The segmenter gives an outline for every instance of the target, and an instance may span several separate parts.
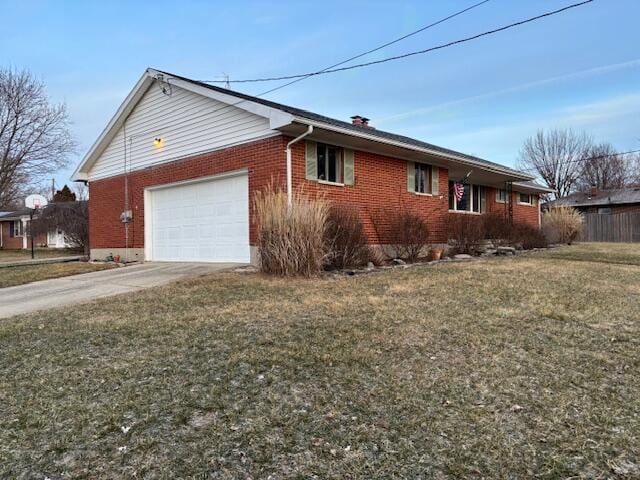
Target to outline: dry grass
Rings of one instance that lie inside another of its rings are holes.
[[[322,269],[327,253],[324,236],[329,212],[329,203],[323,199],[307,197],[300,189],[293,194],[291,206],[289,206],[286,192],[276,189],[273,185],[256,193],[254,200],[256,216],[259,220],[258,229],[258,245],[261,267],[264,272],[284,276],[310,276],[318,274]]]
[[[602,263],[608,263],[624,265],[640,265],[640,244],[636,243],[602,243],[591,242],[575,244],[570,247],[553,248],[536,254],[544,258],[551,259],[579,261]]]
[[[35,258],[38,259],[67,256],[82,255],[78,251],[66,249],[41,248],[39,249],[35,249],[34,253]],[[24,260],[31,260],[31,250],[6,250],[0,249],[0,263]]]
[[[579,211],[569,206],[553,206],[551,209],[543,213],[542,218],[542,229],[549,242],[554,243],[561,243],[572,244],[575,239],[579,236],[583,229],[583,217]]]
[[[45,264],[41,265],[10,267],[0,269],[0,288],[8,287],[30,283],[36,281],[62,277],[101,270],[112,267],[107,264],[94,264],[83,262],[69,262],[67,263]]]
[[[0,477],[5,478],[334,478],[636,478],[640,475],[640,269],[635,266],[567,261],[532,254],[521,257],[405,269],[336,280],[283,280],[254,275],[219,274],[76,307],[13,319],[0,325]]]

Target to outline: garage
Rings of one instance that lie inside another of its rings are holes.
[[[187,182],[148,188],[145,192],[145,260],[181,262],[229,262],[248,263],[250,259],[249,232],[249,213],[248,176],[246,172],[236,174],[219,176]]]

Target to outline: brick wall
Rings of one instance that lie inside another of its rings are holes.
[[[332,200],[351,205],[360,210],[367,235],[372,243],[381,244],[389,243],[389,218],[403,208],[423,215],[429,227],[430,241],[436,243],[446,242],[446,221],[448,210],[448,199],[447,195],[448,173],[446,169],[439,169],[439,194],[435,196],[421,195],[407,191],[407,162],[371,153],[356,151],[354,157],[355,183],[351,186],[337,186],[305,180],[304,141],[293,146],[293,164],[294,187],[304,185],[304,191],[313,194],[321,194]]]
[[[285,152],[287,139],[279,136],[169,163],[162,164],[131,173],[128,178],[130,207],[133,212],[133,220],[129,225],[129,243],[125,246],[125,227],[119,218],[124,209],[124,175],[90,182],[89,188],[90,244],[91,248],[140,248],[144,246],[144,191],[146,187],[165,184],[247,168],[249,172],[249,195],[273,181],[284,185],[285,173]],[[250,231],[250,242],[255,245],[255,229],[252,224]],[[253,218],[253,205],[250,201],[250,217]]]
[[[518,192],[512,192],[513,212],[513,218],[515,223],[526,223],[539,228],[539,209],[538,205],[539,199],[537,195],[534,195],[536,201],[531,205],[518,204]],[[492,188],[487,188],[487,212],[504,212],[507,207],[505,203],[498,202],[496,199],[496,189]]]
[[[4,222],[0,222],[0,227],[2,230],[2,243],[4,249],[23,249],[23,237],[10,237],[10,224],[14,222],[10,221],[6,221]]]
[[[4,222],[0,222],[0,227],[2,230],[2,244],[4,249],[23,249],[23,237],[10,237],[10,225],[14,221],[6,221]],[[47,234],[37,234],[34,239],[34,247],[41,247],[47,245]],[[31,247],[30,237],[27,242],[27,248]]]
[[[355,183],[351,186],[336,186],[305,180],[304,142],[293,145],[293,187],[311,195],[321,195],[330,200],[351,205],[360,211],[367,235],[372,243],[383,244],[389,242],[389,218],[403,208],[423,215],[430,229],[430,241],[434,243],[446,243],[446,221],[448,213],[448,173],[446,169],[439,169],[439,194],[435,196],[420,195],[407,191],[407,162],[393,158],[365,152],[356,151],[354,157]],[[171,183],[245,168],[249,168],[249,191],[251,199],[256,191],[273,181],[285,188],[285,148],[289,138],[282,136],[271,138],[133,172],[129,176],[129,196],[134,218],[129,228],[129,248],[140,248],[144,246],[144,191],[146,187]],[[118,217],[124,209],[124,175],[90,182],[90,248],[125,248],[125,229]],[[528,206],[514,204],[514,217],[516,221],[525,221],[538,226],[538,205]],[[250,243],[256,245],[256,233],[252,202],[250,200]],[[487,192],[488,211],[505,207],[495,201],[495,189]]]

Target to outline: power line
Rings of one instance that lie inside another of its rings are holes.
[[[325,72],[367,55],[375,52],[399,42],[433,27],[443,23],[460,15],[491,1],[489,0],[483,0],[468,7],[418,29],[381,45],[324,68],[313,74],[299,76],[292,81],[257,95],[259,96],[267,94],[298,82],[316,74]],[[215,80],[200,80],[204,83],[222,83],[221,81]],[[241,81],[232,81],[227,78],[227,83],[238,83]]]
[[[428,53],[475,40],[479,38],[491,35],[529,23],[567,11],[593,2],[595,0],[587,0],[548,12],[478,34],[453,41],[425,49],[411,52],[382,59],[339,68],[330,68],[310,73],[273,77],[268,77],[251,79],[229,80],[229,83],[247,83],[264,82],[305,78],[319,75],[339,72],[359,68],[370,66]],[[220,83],[220,81],[212,80],[202,82],[209,83]]]
[[[573,4],[563,8],[549,12],[514,23],[489,31],[469,37],[420,51],[380,60],[352,66],[339,68],[334,68],[330,67],[324,70],[307,74],[279,77],[274,77],[269,79],[237,80],[219,81],[223,83],[254,81],[268,81],[282,79],[294,79],[294,81],[278,86],[255,95],[255,97],[259,97],[275,91],[297,82],[316,75],[351,69],[389,61],[396,59],[419,54],[426,53],[436,50],[443,49],[458,44],[468,42],[472,40],[508,29],[546,17],[558,14],[567,10],[593,2],[593,0],[587,0],[582,2]],[[250,100],[243,99],[220,108],[208,112],[204,112],[202,116],[234,107]],[[433,24],[441,23],[481,4],[481,2],[442,19]],[[218,81],[199,81],[202,83],[218,83]],[[423,28],[428,29],[429,25]],[[400,41],[398,39],[391,42]]]
[[[326,71],[344,64],[356,59],[374,52],[393,44],[397,43],[409,37],[445,22],[486,3],[491,0],[483,0],[464,9],[460,10],[441,19],[431,23],[417,30],[390,41],[384,44],[364,52],[332,65],[320,71]],[[238,101],[213,110],[207,108],[199,110],[197,113],[203,112],[202,114],[192,118],[198,118],[203,116],[220,112],[234,107],[251,100],[243,99]],[[275,87],[255,95],[255,97],[260,97],[281,89],[306,79],[309,76],[301,76],[292,81]],[[234,82],[225,74],[224,80],[197,80],[202,83],[221,83],[228,84]]]

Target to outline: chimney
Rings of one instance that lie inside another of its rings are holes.
[[[356,115],[351,117],[353,125],[365,128],[374,128],[369,125],[369,118],[363,117],[359,115]]]
[[[598,191],[597,185],[593,184],[595,185],[591,185],[590,190],[590,197],[593,197],[597,195]]]

